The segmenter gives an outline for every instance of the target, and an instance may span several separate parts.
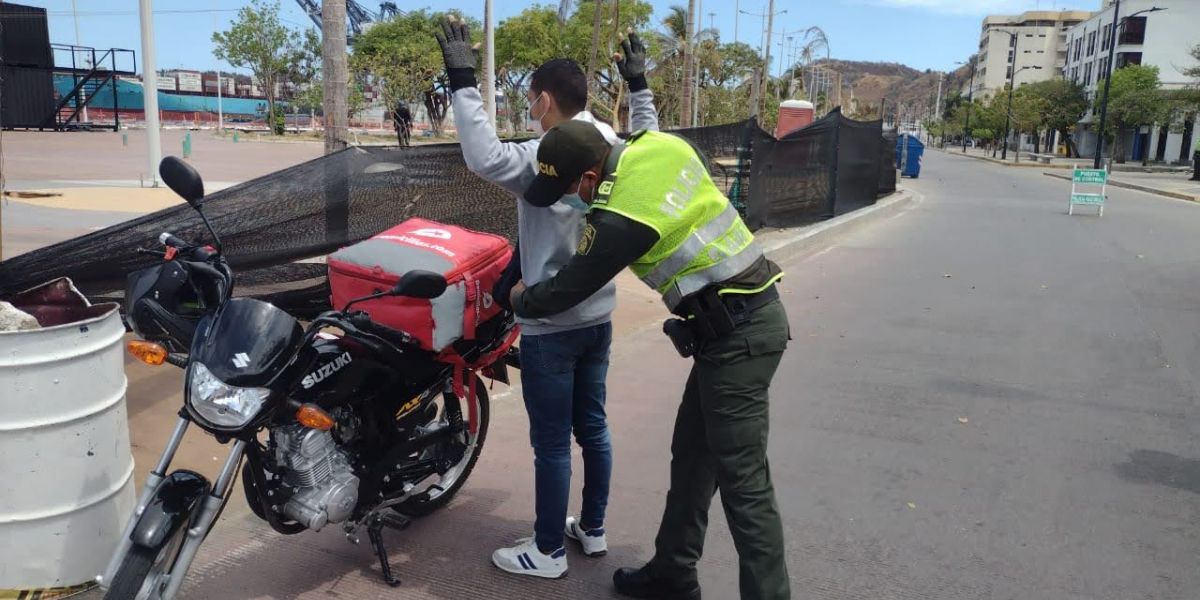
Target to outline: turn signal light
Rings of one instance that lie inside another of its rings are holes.
[[[335,424],[334,420],[326,411],[315,405],[306,403],[301,406],[296,414],[297,421],[306,427],[313,429],[325,431],[331,429]]]
[[[127,351],[133,356],[144,363],[153,366],[158,366],[165,363],[169,352],[159,344],[142,340],[130,340],[127,344]]]

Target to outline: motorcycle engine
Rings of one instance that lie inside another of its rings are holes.
[[[297,424],[272,430],[276,442],[278,464],[284,467],[284,480],[296,491],[281,509],[287,517],[317,531],[329,523],[339,523],[350,517],[358,500],[359,479],[354,474],[347,455],[338,448],[330,432],[311,429]]]

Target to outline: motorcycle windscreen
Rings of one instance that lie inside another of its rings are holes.
[[[293,355],[303,336],[303,330],[298,321],[284,311],[268,303],[248,298],[235,298],[227,302],[216,315],[210,326],[201,328],[203,333],[198,334],[192,352],[191,360],[204,364],[214,376],[226,384],[241,387],[266,387],[277,374],[281,372]]]

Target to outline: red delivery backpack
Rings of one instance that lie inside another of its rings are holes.
[[[357,304],[356,309],[366,311],[374,321],[414,336],[425,350],[440,352],[459,340],[474,340],[479,325],[501,313],[502,309],[493,299],[491,292],[513,254],[507,238],[423,219],[413,218],[357,244],[345,248],[327,257],[333,308],[339,309],[351,300],[390,289],[410,270],[425,270],[444,274],[448,290],[441,296],[431,300],[402,297],[385,297]]]

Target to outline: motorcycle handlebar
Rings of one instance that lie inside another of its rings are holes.
[[[166,246],[173,247],[181,250],[187,248],[188,244],[183,240],[168,232],[165,232],[159,235],[159,242]]]

